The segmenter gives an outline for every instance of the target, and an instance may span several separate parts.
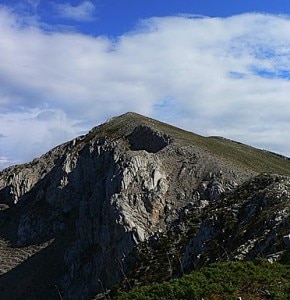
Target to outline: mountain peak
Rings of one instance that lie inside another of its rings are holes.
[[[52,290],[50,286],[57,286],[64,299],[78,298],[87,299],[111,289],[115,284],[132,285],[141,281],[166,280],[218,259],[251,259],[257,256],[284,252],[289,242],[288,231],[290,179],[282,175],[257,174],[264,172],[290,174],[290,162],[276,155],[228,140],[201,136],[135,113],[127,113],[111,119],[92,130],[87,134],[55,148],[28,164],[12,167],[0,172],[0,260],[5,262],[0,268],[0,288],[3,299],[31,298],[40,299],[45,294],[49,300],[59,297],[57,290]],[[215,247],[218,241],[221,247]]]

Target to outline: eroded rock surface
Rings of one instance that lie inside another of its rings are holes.
[[[90,299],[95,295],[104,293],[118,283],[128,286],[148,281],[168,279],[206,263],[220,259],[245,259],[281,251],[289,244],[289,177],[261,175],[252,179],[257,172],[218,156],[197,143],[181,142],[178,135],[167,131],[156,121],[144,118],[138,123],[134,114],[127,114],[96,127],[89,134],[57,147],[29,164],[8,168],[0,173],[0,228],[2,253],[11,253],[10,266],[1,268],[0,289],[12,299],[42,295],[50,289],[47,297],[58,297],[60,293],[64,299]],[[45,275],[36,276],[38,258],[46,257]],[[10,290],[27,271],[31,274],[24,283],[24,287]],[[6,261],[7,254],[0,254],[1,261]],[[24,254],[19,256],[22,248]],[[36,287],[29,291],[31,285]]]

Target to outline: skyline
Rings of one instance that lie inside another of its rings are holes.
[[[230,4],[225,1],[191,1],[161,1],[119,1],[71,1],[67,2],[27,0],[23,1],[0,1],[0,169],[10,165],[27,162],[61,143],[83,134],[112,117],[131,110],[205,136],[218,135],[248,144],[252,146],[290,156],[289,133],[290,123],[287,111],[290,107],[288,96],[290,92],[290,9],[285,1],[236,1]]]

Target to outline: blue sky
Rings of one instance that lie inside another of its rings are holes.
[[[256,11],[272,13],[287,13],[290,11],[289,6],[285,1],[247,1],[243,0],[237,1],[215,1],[209,0],[205,1],[193,0],[158,0],[160,1],[152,0],[109,0],[105,1],[91,1],[95,9],[92,13],[93,19],[88,22],[76,24],[71,20],[61,20],[57,18],[52,18],[52,10],[53,6],[51,1],[40,1],[38,11],[44,21],[58,23],[69,24],[73,26],[77,25],[78,29],[89,34],[98,35],[119,35],[131,30],[137,24],[139,20],[149,18],[154,16],[159,17],[170,16],[180,14],[196,14],[213,17],[224,17],[242,13]],[[76,7],[81,4],[79,1],[71,1],[70,4]]]
[[[286,0],[278,0],[274,1],[268,0],[263,1],[259,0],[235,0],[231,1],[223,0],[207,0],[203,1],[197,0],[109,0],[81,1],[77,0],[73,1],[33,0],[21,1],[0,1],[1,4],[18,11],[23,14],[32,15],[36,15],[42,21],[51,25],[61,25],[70,26],[84,33],[96,36],[100,35],[117,36],[132,30],[141,19],[147,19],[153,17],[158,17],[173,16],[181,14],[201,15],[211,17],[226,17],[243,13],[256,12],[274,14],[290,14],[290,7]],[[61,17],[60,11],[63,10],[63,16],[65,9],[75,11],[75,16]],[[77,19],[77,11],[79,11],[79,16],[83,15],[83,18]]]
[[[0,169],[16,163],[26,162],[44,153],[55,146],[87,131],[111,117],[129,111],[135,111],[203,135],[219,135],[290,156],[289,127],[290,93],[290,7],[286,1],[252,0],[229,1],[149,0],[129,0],[63,1],[25,0],[21,1],[0,1]]]

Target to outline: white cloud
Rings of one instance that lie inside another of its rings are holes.
[[[71,19],[77,21],[90,21],[94,19],[95,15],[95,8],[94,4],[90,1],[84,1],[79,4],[80,5],[74,6],[69,3],[70,2],[57,4],[55,6],[60,17],[67,19]]]
[[[285,154],[290,155],[289,135],[290,121],[288,116],[290,87],[290,42],[289,37],[290,21],[287,17],[257,14],[248,14],[225,18],[206,18],[178,17],[154,18],[144,21],[137,30],[127,33],[115,40],[104,37],[91,37],[79,33],[45,32],[35,26],[20,26],[21,18],[2,9],[0,13],[0,123],[1,133],[7,137],[0,139],[0,157],[6,157],[14,161],[25,161],[101,122],[112,116],[129,111],[134,111],[155,117],[204,135],[219,135]]]
[[[29,161],[31,158],[39,156],[52,147],[52,145],[59,144],[75,137],[76,133],[82,132],[83,130],[82,124],[77,120],[68,119],[64,112],[60,110],[56,110],[45,108],[37,108],[33,109],[24,109],[4,114],[0,114],[0,128],[3,129],[4,134],[2,134],[4,138],[0,139],[0,168],[8,165],[12,163],[14,164],[25,161]]]

